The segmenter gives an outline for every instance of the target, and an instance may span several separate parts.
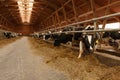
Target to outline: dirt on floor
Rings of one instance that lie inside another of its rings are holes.
[[[8,44],[9,44],[15,41],[21,37],[17,37],[19,38],[15,38],[5,39],[0,39],[0,48],[1,48],[7,45]]]
[[[77,58],[78,54],[78,52],[76,51],[71,50],[71,49],[60,46],[61,47],[55,47],[51,44],[49,44],[39,39],[37,39],[29,38],[30,41],[32,46],[31,48],[34,49],[34,54],[38,55],[39,56],[43,56],[46,63],[47,64],[52,67],[58,70],[62,71],[67,74],[69,75],[71,80],[120,80],[120,66],[110,67],[100,63],[92,53],[92,55],[88,55],[83,57],[79,59]],[[43,54],[39,53],[42,52],[41,51],[45,53]]]

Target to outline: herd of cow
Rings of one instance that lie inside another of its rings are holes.
[[[18,36],[20,35],[18,33],[10,32],[6,32],[8,31],[4,32],[1,33],[1,37],[8,39],[17,37]]]
[[[80,54],[79,57],[80,57],[82,53],[89,54],[93,53],[93,52],[95,48],[95,47],[100,40],[101,38],[101,33],[98,32],[94,33],[81,33],[83,32],[79,33],[69,33],[66,31],[73,31],[73,29],[74,28],[68,27],[63,29],[61,29],[63,30],[59,32],[61,33],[55,33],[55,31],[50,31],[44,34],[42,33],[40,33],[32,35],[32,36],[42,38],[44,40],[50,40],[54,41],[54,46],[60,46],[61,43],[65,44],[68,43],[72,43],[73,47],[74,46],[79,46],[80,50]],[[107,39],[107,41],[109,45],[120,49],[120,41],[119,43],[120,39],[119,41],[120,37],[120,33],[118,32],[104,32],[102,36],[103,41],[105,39]],[[95,28],[93,27],[89,26],[85,28],[75,28],[74,30],[77,31],[92,30]],[[76,44],[73,43],[74,41]]]

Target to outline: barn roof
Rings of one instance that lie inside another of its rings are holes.
[[[94,18],[103,16],[120,12],[120,0],[33,0],[34,2],[31,1],[32,4],[33,2],[33,7],[31,13],[30,23],[23,23],[20,14],[19,7],[17,2],[20,1],[27,1],[29,2],[31,0],[0,0],[0,21],[1,25],[5,25],[4,26],[0,27],[6,29],[21,32],[38,31],[43,30],[47,28],[57,27],[69,24],[86,20]],[[115,17],[108,19],[107,22],[117,22],[120,20],[120,16],[115,16]],[[106,20],[104,19],[100,19],[102,20],[97,21],[101,24]]]

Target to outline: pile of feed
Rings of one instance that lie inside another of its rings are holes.
[[[60,71],[62,71],[67,74],[68,74],[71,80],[120,80],[120,76],[119,78],[120,72],[120,66],[110,67],[100,63],[96,58],[94,55],[88,55],[83,57],[79,59],[77,58],[78,52],[76,51],[71,50],[71,49],[60,46],[61,47],[55,47],[51,44],[49,44],[39,39],[37,39],[29,38],[29,40],[32,46],[31,47],[33,50],[34,48],[34,54],[36,54],[38,56],[42,56],[44,59],[45,63],[54,68]]]

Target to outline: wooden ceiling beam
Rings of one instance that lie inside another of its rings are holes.
[[[111,3],[108,5],[103,6],[95,10],[98,11],[102,10],[110,6],[112,6],[116,4],[120,4],[120,1],[116,1],[116,2]],[[92,11],[89,11],[85,13],[78,16],[79,18],[90,14],[94,14],[93,13]]]
[[[49,0],[44,0],[45,3],[55,9],[53,10],[56,10],[58,8],[60,7],[58,6],[54,3],[53,3]]]

